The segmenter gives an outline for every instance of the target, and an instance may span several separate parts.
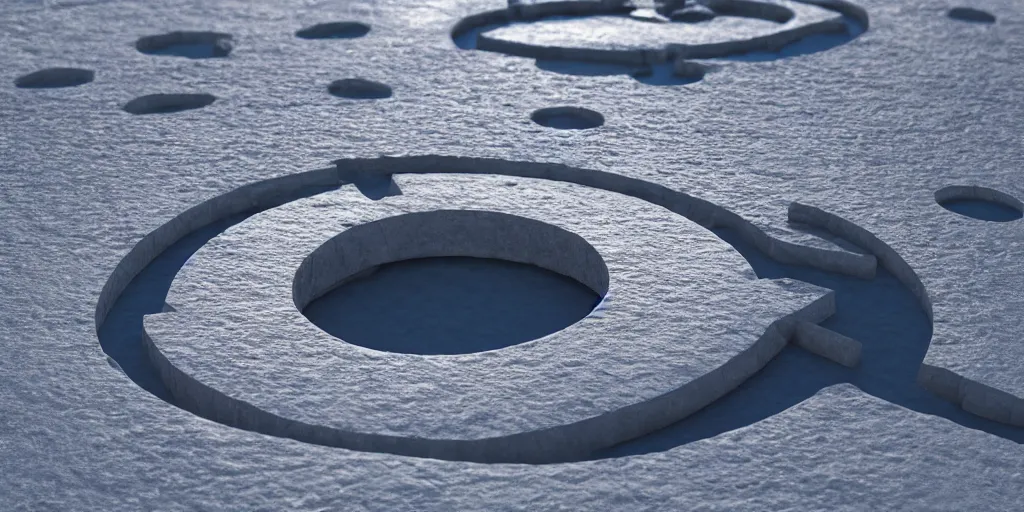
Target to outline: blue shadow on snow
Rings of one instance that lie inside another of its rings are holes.
[[[841,383],[851,383],[867,393],[913,411],[942,417],[965,427],[983,431],[1019,443],[1024,443],[1024,429],[988,420],[967,412],[956,405],[940,398],[917,384],[916,376],[929,345],[932,333],[931,322],[912,292],[887,271],[879,267],[876,277],[870,280],[829,273],[805,267],[777,263],[727,229],[715,229],[716,234],[741,252],[760,278],[792,278],[834,290],[836,294],[836,314],[820,325],[862,342],[862,361],[856,368],[847,368],[791,345],[785,348],[759,372],[730,393],[689,417],[661,430],[596,453],[594,458],[608,458],[661,451],[747,426],[777,414],[809,398],[825,387]]]

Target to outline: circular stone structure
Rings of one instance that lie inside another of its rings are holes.
[[[869,16],[863,8],[845,0],[775,0],[768,2],[748,0],[708,0],[703,4],[720,16],[704,23],[705,30],[679,23],[656,22],[664,17],[659,14],[641,21],[629,15],[641,9],[627,3],[586,1],[565,1],[511,4],[505,9],[482,12],[463,18],[453,28],[450,35],[460,49],[473,49],[544,60],[568,60],[639,66],[672,62],[679,60],[720,58],[753,52],[772,52],[810,36],[846,33],[852,39],[869,26]],[[574,24],[584,19],[594,24],[586,26]]]
[[[228,229],[195,253],[175,278],[167,298],[168,312],[145,317],[145,343],[158,370],[179,405],[200,415],[234,426],[317,444],[450,460],[539,463],[578,460],[599,449],[648,433],[687,416],[728,392],[767,363],[787,342],[797,321],[819,322],[834,311],[833,293],[806,283],[756,279],[743,257],[726,243],[693,221],[637,197],[580,185],[520,177],[511,188],[506,177],[479,175],[401,175],[401,194],[374,201],[349,186],[263,211]],[[444,256],[491,257],[538,265],[576,278],[606,297],[590,315],[560,331],[533,341],[483,353],[431,356],[379,352],[343,342],[317,328],[302,315],[299,308],[342,279],[375,265],[410,258]],[[282,193],[273,181],[224,198],[222,208],[243,209],[262,196]],[[198,218],[212,213],[213,203],[191,211]]]
[[[87,69],[57,67],[59,68],[48,68],[40,70],[18,77],[14,82],[17,88],[56,88],[73,87],[83,85],[92,82],[95,76],[95,72]]]

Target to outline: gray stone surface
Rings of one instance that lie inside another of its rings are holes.
[[[624,76],[570,76],[539,70],[531,60],[455,49],[450,28],[464,16],[505,7],[493,1],[352,4],[328,0],[309,6],[230,1],[114,2],[16,0],[0,6],[0,53],[8,78],[0,89],[0,220],[0,300],[3,304],[0,371],[0,501],[10,510],[374,509],[379,510],[647,509],[1021,510],[1021,445],[869,398],[850,386],[833,387],[782,413],[737,431],[660,453],[591,463],[533,467],[446,462],[329,448],[233,429],[176,409],[146,393],[111,366],[97,344],[97,323],[137,269],[120,261],[146,262],[169,238],[148,235],[189,208],[254,181],[320,167],[337,158],[442,154],[516,161],[550,162],[640,179],[699,196],[740,215],[761,233],[806,245],[816,237],[787,224],[786,209],[794,200],[836,214],[875,237],[872,252],[915,287],[935,325],[926,361],[931,388],[962,404],[971,388],[1010,394],[1017,414],[1023,397],[1021,222],[985,223],[946,211],[936,204],[934,192],[950,185],[983,186],[1024,199],[1020,170],[1024,27],[1016,1],[987,0],[977,5],[1000,19],[992,25],[962,23],[945,17],[948,3],[858,1],[871,15],[871,29],[853,41],[823,52],[763,62],[726,62],[700,82],[681,87],[651,87]],[[235,48],[227,58],[198,61],[141,55],[132,45],[139,36],[191,29],[216,30],[234,35]],[[205,91],[220,98],[207,108],[171,115],[131,116],[118,109],[135,96],[186,90]],[[539,108],[573,103],[602,112],[608,122],[596,130],[554,132],[531,123],[529,113]],[[340,102],[325,91],[341,69],[393,86],[394,98],[376,102]],[[95,82],[67,89],[33,90],[15,88],[14,78],[45,68],[70,66],[97,71]],[[292,36],[299,28],[337,19],[364,21],[374,28],[366,38],[309,42]],[[180,235],[200,225],[176,224]]]

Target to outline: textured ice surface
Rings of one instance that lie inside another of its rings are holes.
[[[503,1],[465,1],[289,4],[241,2],[64,2],[17,0],[0,6],[0,55],[7,78],[0,87],[0,288],[5,356],[0,362],[0,501],[10,510],[220,509],[658,509],[1013,510],[1022,508],[1024,449],[1015,443],[870,398],[851,386],[832,387],[780,414],[745,428],[664,452],[595,462],[544,466],[480,465],[347,451],[232,429],[175,408],[149,395],[108,364],[96,341],[94,311],[100,290],[127,251],[153,229],[200,201],[252,181],[320,167],[337,158],[401,154],[442,154],[561,163],[642,178],[722,204],[777,236],[807,244],[816,237],[786,224],[786,207],[795,200],[833,212],[867,230],[900,255],[920,278],[931,305],[934,333],[925,363],[943,372],[947,398],[985,397],[971,381],[1024,398],[1022,223],[981,221],[944,210],[933,193],[949,185],[981,185],[1024,199],[1019,143],[1024,112],[1024,22],[1018,2],[994,0],[971,4],[997,16],[996,24],[965,23],[947,18],[948,3],[857,1],[872,15],[870,31],[829,51],[762,62],[726,62],[699,83],[654,88],[626,76],[576,76],[540,71],[532,60],[456,49],[449,31],[458,18],[505,7]],[[207,30],[233,34],[234,48],[228,58],[198,60],[139,54],[133,45],[139,37],[181,30]],[[196,91],[219,98],[207,108],[166,115],[131,116],[119,109],[141,95]],[[555,131],[533,124],[529,114],[538,108],[573,104],[601,112],[606,124],[593,130]],[[14,79],[51,66],[95,70],[95,81],[76,88],[17,89]],[[390,84],[397,93],[388,101],[342,102],[326,92],[329,83],[349,75]],[[364,38],[309,42],[293,35],[303,27],[341,19],[365,22],[373,28]]]

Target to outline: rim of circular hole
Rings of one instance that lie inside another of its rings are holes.
[[[602,300],[607,296],[610,280],[609,271],[602,256],[589,242],[579,235],[560,227],[540,221],[505,213],[477,210],[435,210],[398,215],[351,227],[326,241],[310,253],[297,268],[292,283],[292,297],[295,306],[301,313],[315,300],[383,265],[396,262],[435,257],[466,257],[497,260],[536,266],[574,280],[594,292]],[[425,357],[444,357],[457,354],[439,354]],[[537,340],[524,340],[516,344],[528,343]]]
[[[66,67],[53,67],[38,70],[21,76],[15,79],[15,86],[19,88],[60,88],[81,86],[93,82],[96,73],[90,69]]]
[[[980,220],[987,220],[964,214],[950,209],[946,204],[958,201],[978,201],[990,203],[1014,210],[1017,214],[1017,218],[1008,220],[1017,220],[1024,216],[1024,202],[1009,194],[991,188],[980,186],[952,185],[941,188],[934,193],[935,201],[944,208],[959,215]]]
[[[362,37],[368,34],[371,30],[371,26],[364,23],[352,21],[340,21],[320,23],[305,27],[295,32],[295,36],[302,39],[314,40],[319,39],[353,39]]]
[[[559,106],[557,107],[549,107],[538,109],[531,113],[530,117],[533,122],[539,125],[555,129],[561,129],[580,130],[597,128],[605,124],[605,119],[603,115],[596,111],[581,107],[569,106]],[[554,120],[561,119],[573,120],[582,122],[580,126],[566,127],[555,126]]]

